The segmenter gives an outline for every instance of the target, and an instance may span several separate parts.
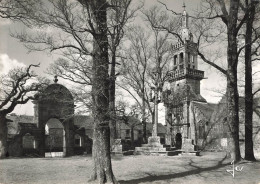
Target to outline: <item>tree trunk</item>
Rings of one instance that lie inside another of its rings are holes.
[[[146,125],[146,121],[144,120],[142,120],[143,128],[143,142],[144,144],[147,143],[147,139],[146,128],[147,130]]]
[[[239,123],[238,108],[238,104],[239,98],[237,88],[237,75],[236,71],[228,71],[227,90],[228,115],[227,119],[229,124],[230,136],[231,140],[230,141],[229,149],[231,156],[231,157],[234,161],[238,161],[241,159],[239,143]]]
[[[245,50],[245,160],[255,161],[256,160],[254,156],[253,145],[253,125],[252,127],[253,121],[253,104],[252,83],[252,62],[251,58],[252,34],[252,30],[254,18],[255,10],[255,6],[252,6],[252,8],[250,12],[248,20],[246,23],[246,30],[245,45],[246,43]]]
[[[116,120],[115,103],[115,70],[115,66],[116,60],[115,51],[112,55],[112,59],[111,62],[112,62],[110,70],[110,75],[109,92],[109,99],[110,117],[110,139],[111,147],[114,143],[114,140],[117,139],[118,135],[117,137]]]
[[[230,3],[230,8],[227,26],[228,45],[227,50],[227,60],[228,64],[227,75],[227,91],[228,115],[227,119],[228,121],[230,133],[230,138],[231,138],[229,147],[230,151],[231,157],[235,162],[239,161],[241,158],[239,143],[239,113],[238,115],[239,109],[239,98],[237,86],[237,67],[238,63],[237,40],[237,27],[238,11],[239,1],[236,1],[232,0]]]
[[[134,126],[131,126],[131,146],[132,148],[131,149],[135,148],[134,147]]]
[[[144,95],[144,90],[142,90],[142,117],[143,131],[143,142],[144,144],[147,143],[147,139],[146,128],[146,119],[145,114],[146,116],[145,111],[145,95],[144,97],[145,93]]]
[[[110,133],[109,122],[110,118],[109,109],[109,77],[108,72],[109,68],[108,49],[107,26],[106,0],[93,1],[89,2],[91,6],[93,14],[93,18],[95,33],[93,36],[94,40],[93,47],[93,78],[92,93],[93,107],[92,111],[94,119],[94,131],[93,136],[94,140],[93,145],[94,172],[93,175],[92,180],[98,180],[99,183],[117,183],[113,174],[111,161],[110,150]]]
[[[230,132],[230,138],[231,138],[229,147],[231,156],[234,161],[238,161],[241,159],[239,143],[239,116],[238,112],[239,108],[239,98],[237,86],[237,46],[236,39],[233,35],[229,35],[228,57],[228,61],[227,82],[227,93],[228,113],[228,120]]]
[[[2,114],[0,114],[0,159],[4,158],[6,157],[7,147],[7,131],[6,116]]]

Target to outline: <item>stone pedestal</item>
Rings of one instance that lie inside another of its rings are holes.
[[[166,149],[160,142],[160,137],[158,136],[152,136],[148,138],[148,143],[146,144],[142,144],[142,147],[136,147],[135,150],[135,154],[141,154],[150,155],[154,154],[159,155],[161,152],[161,154],[165,154],[166,153]]]
[[[194,144],[193,145],[193,140],[191,139],[183,139],[182,148],[183,151],[186,152],[193,152],[197,150],[194,148],[196,148]]]
[[[166,145],[170,145],[171,147],[172,143],[172,135],[171,134],[167,134],[166,137],[166,142],[165,140]]]
[[[152,136],[148,138],[148,145],[151,145],[149,146],[154,147],[161,146],[160,139],[160,137],[158,136]]]

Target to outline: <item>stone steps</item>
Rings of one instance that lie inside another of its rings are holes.
[[[148,144],[142,144],[142,146],[140,147],[136,147],[134,153],[136,155],[154,155],[165,156],[169,156],[182,155],[180,154],[187,155],[199,155],[199,153],[195,151],[193,151],[195,147],[194,146],[191,139],[187,139],[184,143],[185,143],[183,147],[185,149],[180,150],[175,147],[171,147],[170,145],[162,145],[160,142],[160,137],[156,136],[158,137],[149,137],[148,140]],[[183,153],[184,152],[186,153]]]
[[[164,148],[164,146],[160,144],[142,144],[141,147],[155,147]]]
[[[162,156],[176,156],[182,153],[181,152],[181,151],[176,150],[174,151],[135,151],[135,155],[147,155]]]
[[[145,151],[155,152],[158,151],[156,152],[164,151],[165,153],[166,149],[167,148],[155,147],[136,147],[135,150],[136,151],[140,152]]]
[[[169,151],[167,152],[167,156],[176,156],[182,153],[181,151],[177,150],[173,151]]]
[[[200,151],[192,151],[188,152],[182,152],[177,155],[181,156],[200,156]]]
[[[175,147],[166,147],[166,151],[174,151],[179,149]]]
[[[146,155],[161,156],[167,156],[167,151],[135,151],[135,155]]]
[[[148,150],[141,150],[139,151],[135,150],[134,154],[137,155],[149,155],[166,156],[199,156],[200,154],[200,152],[198,151],[185,152],[184,150],[179,150],[179,149],[171,151],[164,150],[163,152],[163,150],[159,151],[157,151],[150,149],[146,149]]]

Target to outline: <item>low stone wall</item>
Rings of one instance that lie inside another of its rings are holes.
[[[12,139],[8,140],[8,152],[9,156],[18,157],[24,156],[23,155],[22,141],[22,137],[18,136],[17,136]]]

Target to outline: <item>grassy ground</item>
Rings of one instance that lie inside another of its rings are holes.
[[[227,184],[225,183],[235,184],[239,183],[244,184],[260,184],[260,162],[254,162],[256,163],[242,161],[234,166],[243,166],[243,170],[240,172],[235,172],[234,178],[225,170],[231,169],[230,160],[225,158],[225,153],[203,153],[203,155],[198,157],[194,156],[176,156],[172,157],[156,156],[119,156],[113,157],[112,161],[114,174],[121,184],[150,183],[159,184],[163,183],[194,184],[211,184],[216,183]],[[62,184],[71,184],[88,183],[87,181],[91,174],[93,163],[91,157],[72,157],[68,158],[11,158],[3,160],[0,160],[0,182],[5,184],[14,183],[24,184],[35,183],[45,184],[49,183]]]

